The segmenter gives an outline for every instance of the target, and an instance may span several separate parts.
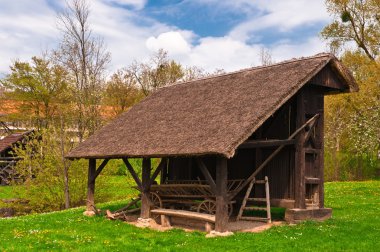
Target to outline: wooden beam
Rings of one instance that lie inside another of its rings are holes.
[[[315,144],[316,140],[313,134],[314,127],[316,126],[317,122],[318,121],[314,121],[313,124],[312,122],[308,128],[308,130],[304,137],[304,140],[303,141],[306,146],[307,141],[311,138],[312,142],[312,146],[316,147],[315,146]]]
[[[202,173],[210,186],[212,192],[216,195],[217,191],[216,185],[213,179],[204,163],[201,159],[202,158],[196,158],[196,161]]]
[[[138,176],[134,170],[132,166],[129,162],[127,158],[123,158],[122,160],[123,160],[128,170],[132,176],[137,185],[141,192],[142,190],[143,192],[143,188],[142,183]]]
[[[278,153],[285,147],[285,145],[281,145],[257,168],[255,170],[250,176],[247,180],[246,180],[236,189],[229,195],[229,200],[231,200],[244,188],[248,185],[251,181]],[[290,135],[288,139],[292,139],[296,136],[309,124],[315,120],[317,120],[319,116],[319,114],[317,114],[300,127],[291,135]]]
[[[94,202],[95,184],[96,165],[96,159],[89,159],[88,175],[87,194],[86,210],[89,211],[94,211],[94,207],[95,203]]]
[[[18,157],[0,157],[0,160],[11,161],[15,161],[23,159],[24,158]]]
[[[320,139],[320,141],[317,145],[317,147],[321,149],[320,150],[318,156],[318,160],[319,174],[320,182],[318,188],[319,192],[319,208],[324,208],[324,140],[323,142],[324,136],[324,114],[322,113],[317,125],[316,128],[318,139]]]
[[[109,159],[104,159],[103,161],[97,169],[95,173],[94,180],[97,178],[106,165],[108,163]]]
[[[303,209],[306,208],[305,199],[306,190],[305,181],[305,168],[306,164],[305,155],[305,135],[306,137],[305,131],[301,131],[296,137],[297,145],[296,143],[295,160],[295,208],[299,208]],[[302,90],[298,93],[297,98],[296,122],[296,126],[299,127],[304,124],[305,120],[305,98]],[[314,121],[309,124],[309,131],[310,135],[312,130],[311,130],[310,126],[316,122]]]
[[[165,168],[167,164],[167,158],[162,158],[160,163],[154,172],[151,178],[150,179],[149,183],[149,187],[153,184],[156,178],[163,168]]]
[[[224,232],[228,230],[226,230],[229,218],[228,214],[227,183],[228,170],[227,169],[227,159],[224,157],[218,157],[216,163],[216,204],[215,227],[215,231]]]
[[[150,207],[151,203],[149,199],[150,188],[149,183],[150,179],[151,167],[151,159],[149,158],[143,158],[142,167],[142,187],[143,189],[141,193],[141,212],[140,217],[146,219],[150,217]]]
[[[296,143],[297,142],[293,139],[277,140],[279,139],[270,139],[268,140],[248,140],[242,143],[238,148],[241,149],[254,148],[267,147],[271,147],[283,145],[292,145]]]

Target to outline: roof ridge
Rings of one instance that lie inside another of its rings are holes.
[[[306,57],[294,58],[269,65],[264,65],[251,67],[238,70],[221,74],[208,76],[203,77],[187,81],[181,82],[177,82],[171,85],[165,86],[158,89],[162,89],[167,88],[174,86],[186,84],[195,82],[200,80],[204,80],[222,77],[239,73],[246,72],[254,70],[268,68],[276,66],[278,66],[295,62],[305,60],[324,57],[328,56],[331,58],[336,58],[333,54],[325,52],[323,52],[310,56]]]

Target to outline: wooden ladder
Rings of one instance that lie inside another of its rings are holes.
[[[242,220],[267,221],[265,222],[270,223],[271,223],[270,201],[268,176],[265,176],[264,180],[256,180],[254,177],[253,179],[250,183],[247,190],[237,217],[237,221]],[[253,188],[254,184],[261,184],[265,185],[265,198],[253,198],[255,197],[250,198],[251,192]],[[267,218],[261,217],[247,216],[243,216],[244,210],[255,210],[266,211],[267,215]],[[248,201],[249,202],[266,202],[266,207],[251,206],[247,206]]]

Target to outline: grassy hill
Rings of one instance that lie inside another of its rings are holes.
[[[326,183],[326,206],[333,208],[333,218],[323,223],[307,222],[297,225],[285,225],[273,228],[261,233],[237,233],[232,236],[224,238],[205,238],[205,234],[200,232],[187,233],[181,230],[173,230],[165,232],[154,231],[147,229],[140,229],[120,221],[109,221],[102,217],[89,218],[82,215],[83,207],[66,211],[26,216],[9,219],[0,219],[0,251],[51,250],[76,251],[257,251],[378,251],[380,247],[380,181],[367,181],[365,182],[338,182]],[[121,201],[100,205],[101,208],[116,208],[126,203]]]

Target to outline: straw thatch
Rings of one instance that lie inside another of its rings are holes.
[[[244,141],[304,85],[324,67],[330,67],[342,82],[342,91],[349,92],[357,89],[357,85],[351,75],[334,56],[327,54],[320,54],[315,56],[288,61],[269,66],[252,68],[228,74],[193,81],[162,88],[98,131],[88,139],[68,154],[67,158],[98,158],[143,157],[180,156],[214,154],[223,155],[228,158],[233,156],[236,148]]]

